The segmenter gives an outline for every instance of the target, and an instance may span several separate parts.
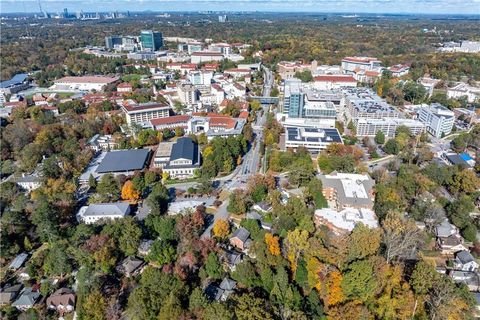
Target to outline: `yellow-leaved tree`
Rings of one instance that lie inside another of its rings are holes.
[[[215,236],[220,238],[224,238],[229,234],[230,228],[228,221],[221,219],[217,220],[216,220],[213,227],[213,232]]]
[[[122,188],[122,192],[121,193],[122,199],[134,202],[138,201],[140,197],[140,192],[134,188],[133,183],[129,180],[125,182]]]

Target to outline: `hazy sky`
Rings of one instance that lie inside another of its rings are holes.
[[[65,0],[40,0],[44,10],[51,12],[59,12],[66,8],[71,12],[82,10],[87,12],[116,10],[123,11],[143,11],[147,10],[158,11],[203,11],[207,10],[218,11],[263,11],[286,12],[329,12],[378,13],[415,13],[430,14],[434,13],[467,14],[480,14],[480,0],[336,0],[234,0],[215,0],[211,1],[199,0],[184,1],[180,0]],[[1,13],[14,12],[39,12],[38,0],[0,0],[0,9]]]

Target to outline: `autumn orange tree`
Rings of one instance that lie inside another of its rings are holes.
[[[230,228],[229,224],[226,220],[220,219],[218,220],[216,220],[213,227],[213,232],[215,236],[220,238],[224,238],[229,234]]]
[[[134,188],[132,181],[129,180],[125,182],[122,188],[122,192],[121,193],[122,199],[134,202],[138,201],[140,197],[140,192]]]
[[[279,256],[280,254],[279,236],[274,236],[270,233],[266,233],[265,236],[265,243],[267,244],[269,252],[273,255],[275,256]]]

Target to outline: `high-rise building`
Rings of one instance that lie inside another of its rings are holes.
[[[150,30],[142,30],[140,36],[140,41],[142,46],[142,50],[149,51],[156,51],[163,47],[163,37],[161,32],[154,31]]]
[[[303,99],[301,91],[301,80],[296,78],[285,80],[284,87],[284,94],[283,113],[291,117],[298,117],[299,113],[299,109],[301,108],[301,104],[303,104]]]
[[[108,36],[106,37],[105,38],[105,47],[108,49],[114,49],[116,45],[117,46],[121,46],[123,41],[121,36]]]
[[[218,16],[218,20],[220,23],[224,23],[228,21],[228,19],[227,15],[220,15]]]
[[[439,138],[450,133],[454,125],[455,117],[453,112],[442,105],[437,103],[435,103],[428,106],[422,107],[418,113],[418,120],[425,124],[427,132],[436,137]]]

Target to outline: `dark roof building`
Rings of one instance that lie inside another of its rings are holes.
[[[134,150],[126,150],[112,151],[107,153],[101,162],[96,171],[98,173],[112,173],[131,172],[137,170],[142,170],[146,164],[149,158],[150,150],[146,149],[136,149]]]
[[[172,178],[180,178],[180,179],[193,177],[195,170],[199,169],[201,160],[200,151],[197,144],[189,137],[182,137],[175,142],[172,147],[168,164],[163,167],[164,171],[169,173]]]

